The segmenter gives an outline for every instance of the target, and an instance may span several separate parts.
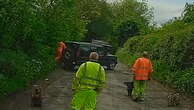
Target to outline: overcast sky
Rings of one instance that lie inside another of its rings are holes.
[[[190,3],[194,2],[194,0],[149,0],[149,5],[153,7],[154,7],[154,13],[155,21],[159,24],[161,24],[165,22],[174,17],[178,17],[181,16],[182,11],[184,10],[184,5],[185,7],[186,2]]]
[[[194,2],[194,0],[147,0],[149,1],[149,5],[154,8],[154,17],[155,17],[154,21],[156,21],[156,23],[160,24],[164,23],[170,19],[174,17],[178,17],[182,15],[181,14],[183,10],[186,3],[186,2],[190,3]],[[118,1],[116,0],[107,0],[110,1]],[[142,0],[137,0],[140,1]]]

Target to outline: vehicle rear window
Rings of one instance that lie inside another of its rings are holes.
[[[82,56],[89,56],[90,52],[91,52],[90,45],[80,45],[79,48],[81,57]]]

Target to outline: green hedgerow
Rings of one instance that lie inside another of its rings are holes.
[[[151,56],[151,60],[153,61],[154,69],[153,77],[159,80],[163,83],[169,84],[173,87],[177,88],[178,90],[194,94],[194,25],[192,24],[186,24],[183,22],[176,22],[169,25],[165,26],[161,29],[157,31],[147,35],[143,36],[138,36],[128,39],[124,45],[124,48],[120,49],[117,53],[117,55],[121,61],[122,62],[126,64],[133,64],[134,59],[138,57],[138,54],[144,51],[148,51],[149,52]]]

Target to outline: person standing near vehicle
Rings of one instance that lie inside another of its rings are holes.
[[[143,101],[144,99],[145,91],[147,84],[146,84],[148,79],[149,81],[151,78],[151,74],[153,71],[152,62],[150,61],[148,53],[145,51],[144,53],[143,51],[142,57],[137,59],[134,64],[132,68],[132,70],[134,73],[134,88],[132,92],[132,99],[135,101]]]
[[[96,102],[97,94],[104,88],[105,84],[105,72],[104,68],[96,61],[99,59],[99,55],[95,52],[91,52],[89,57],[90,61],[87,62],[82,64],[77,71],[73,81],[73,85],[74,95],[72,101],[72,109],[75,110],[94,110],[96,107]]]
[[[56,54],[55,61],[59,63],[62,61],[63,55],[64,52],[67,47],[66,46],[64,42],[59,42],[58,45],[58,49],[57,47]]]

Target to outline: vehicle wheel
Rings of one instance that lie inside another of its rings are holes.
[[[63,68],[67,70],[72,70],[73,66],[72,61],[72,54],[70,50],[66,50],[63,56]]]
[[[71,58],[71,53],[68,49],[64,54],[64,59],[66,60],[70,60]]]
[[[109,63],[109,68],[110,70],[114,70],[115,66],[115,63],[111,63],[110,65]]]

